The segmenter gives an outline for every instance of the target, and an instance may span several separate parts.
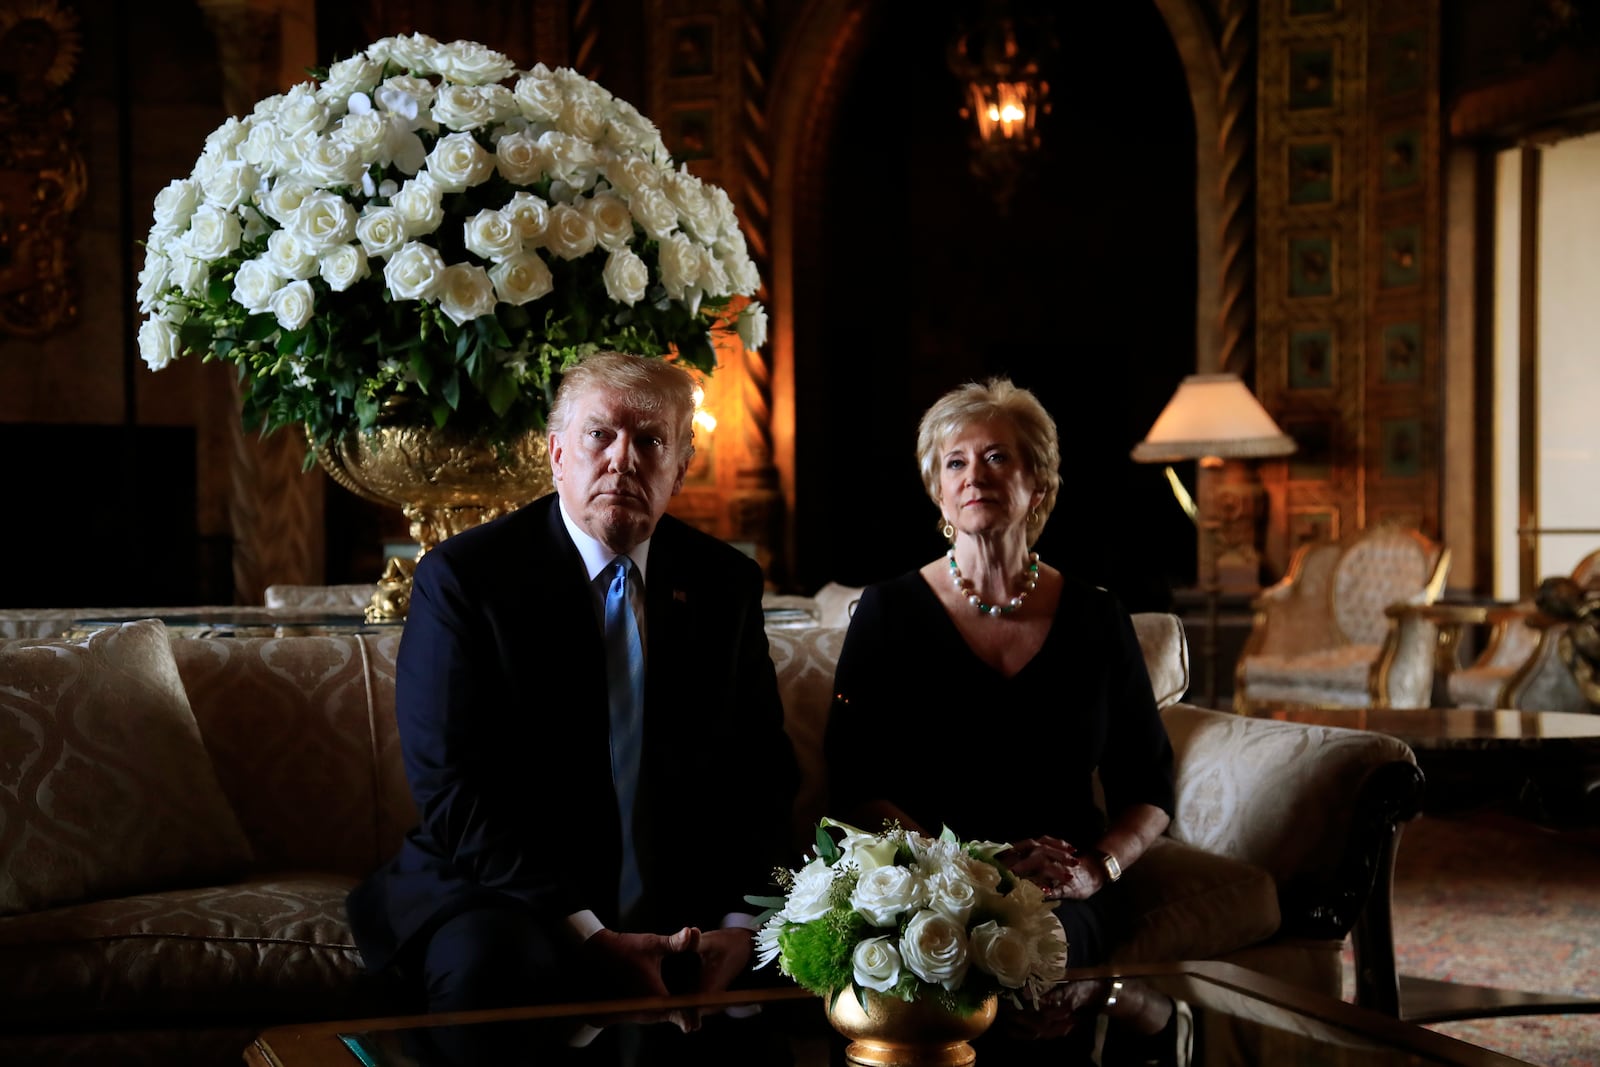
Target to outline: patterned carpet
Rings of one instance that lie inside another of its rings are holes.
[[[1394,894],[1396,948],[1400,973],[1471,984],[1600,998],[1600,834],[1558,833],[1500,816],[1478,815],[1452,818],[1422,817],[1407,826],[1400,845]],[[1431,1029],[1546,1067],[1593,1067],[1600,1064],[1600,1013],[1499,1018],[1436,1024]]]

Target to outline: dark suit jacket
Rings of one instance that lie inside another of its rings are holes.
[[[510,515],[451,537],[424,556],[417,568],[397,663],[397,715],[406,772],[421,819],[394,859],[353,890],[348,903],[354,933],[369,969],[381,970],[419,930],[486,899],[514,899],[555,920],[586,908],[613,926],[620,864],[620,824],[611,780],[605,653],[583,564],[551,494]],[[770,891],[770,872],[783,859],[797,774],[763,626],[760,569],[734,548],[665,516],[652,537],[647,576],[645,729],[636,824],[644,897],[638,929],[672,930],[689,923],[713,929],[729,911],[750,910],[742,895]]]

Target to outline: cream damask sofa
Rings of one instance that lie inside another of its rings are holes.
[[[396,635],[174,638],[155,620],[113,627],[79,641],[35,639],[0,643],[0,1064],[237,1063],[243,1046],[263,1027],[292,1021],[370,1015],[387,1009],[361,970],[343,915],[343,896],[359,877],[389,856],[415,815],[401,769],[393,712]],[[1169,833],[1125,878],[1140,919],[1121,960],[1221,957],[1338,995],[1341,939],[1356,928],[1361,993],[1368,1002],[1394,1011],[1393,962],[1387,927],[1388,875],[1397,823],[1415,812],[1419,779],[1409,749],[1380,735],[1239,718],[1180,704],[1189,671],[1181,629],[1171,615],[1135,619],[1177,755],[1177,814]],[[801,840],[826,806],[821,740],[842,627],[769,629],[790,731],[806,777],[791,830]]]

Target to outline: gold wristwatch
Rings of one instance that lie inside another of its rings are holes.
[[[1117,858],[1111,853],[1097,849],[1087,850],[1086,854],[1098,862],[1102,867],[1109,881],[1115,883],[1122,875],[1122,867]]]

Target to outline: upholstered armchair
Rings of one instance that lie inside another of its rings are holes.
[[[1484,649],[1470,665],[1449,670],[1444,685],[1450,703],[1458,706],[1545,711],[1585,711],[1592,710],[1559,650],[1567,624],[1540,614],[1531,599],[1495,613]],[[1600,586],[1600,549],[1581,559],[1570,576],[1580,586]]]
[[[1283,579],[1255,599],[1253,627],[1235,671],[1235,709],[1242,712],[1265,707],[1289,705],[1328,707],[1426,707],[1430,705],[1437,625],[1413,612],[1392,618],[1385,610],[1394,603],[1432,603],[1443,588],[1450,561],[1449,551],[1412,528],[1380,523],[1341,541],[1312,542],[1297,550]]]

